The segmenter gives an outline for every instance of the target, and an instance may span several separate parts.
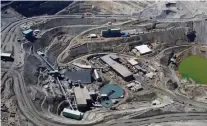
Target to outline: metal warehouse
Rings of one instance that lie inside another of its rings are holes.
[[[92,83],[92,74],[91,76],[92,72],[90,69],[86,69],[88,70],[81,70],[77,71],[67,72],[65,74],[66,78],[67,76],[69,80],[70,78],[70,80],[75,82],[79,81],[83,84],[88,84]]]
[[[121,30],[119,29],[110,29],[106,30],[102,30],[101,33],[102,37],[120,37],[121,35]]]
[[[133,75],[126,67],[120,64],[112,59],[110,54],[108,55],[104,55],[106,56],[101,57],[101,60],[107,64],[116,72],[123,78],[126,80],[130,80],[134,77],[131,75]]]

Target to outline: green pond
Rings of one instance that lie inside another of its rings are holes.
[[[198,56],[193,56],[195,55],[191,56],[190,56],[186,58],[180,63],[179,67],[179,71],[182,76],[182,77],[187,78],[191,78],[198,83],[203,84],[207,84],[207,58],[203,58]]]

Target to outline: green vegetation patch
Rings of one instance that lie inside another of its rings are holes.
[[[198,83],[203,84],[207,84],[207,58],[203,58],[198,56],[196,56],[192,55],[194,56],[190,56],[185,59],[180,63],[179,67],[179,71],[181,75],[185,78],[191,78]]]

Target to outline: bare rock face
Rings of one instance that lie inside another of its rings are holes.
[[[15,10],[26,17],[30,17],[34,16],[47,14],[50,15],[54,14],[68,6],[68,5],[72,3],[71,1],[14,1],[16,2],[12,2],[10,6]]]
[[[41,63],[39,59],[36,57],[31,55],[26,58],[25,59],[24,75],[25,76],[26,76],[25,80],[26,84],[33,85],[35,85],[37,82],[37,77],[35,75],[36,72],[39,65],[40,67]]]
[[[207,33],[207,20],[203,20],[201,21],[195,21],[193,24],[193,29],[194,29],[196,33],[194,34],[196,35],[195,42],[202,44],[207,44],[207,35],[206,37]]]

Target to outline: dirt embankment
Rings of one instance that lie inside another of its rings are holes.
[[[96,14],[126,14],[130,15],[134,13],[138,13],[141,10],[153,4],[155,2],[151,1],[77,1],[72,4],[65,9],[58,13],[59,14],[78,14],[82,13],[89,12]]]
[[[195,41],[199,43],[200,44],[207,44],[207,19],[200,21],[195,21],[193,24],[193,30],[195,30],[196,34],[195,32],[196,36]]]
[[[88,26],[89,27],[86,26],[84,27],[57,27],[50,30],[43,34],[41,38],[36,41],[35,44],[34,43],[36,49],[40,49],[42,50],[44,49],[51,44],[51,42],[55,37],[59,36],[64,35],[64,34],[73,36],[80,33],[84,30],[85,30],[87,29],[92,27]]]
[[[174,29],[170,29],[165,31],[153,32],[139,35],[130,37],[131,38],[119,38],[106,41],[98,42],[88,42],[84,44],[78,46],[76,45],[69,50],[71,51],[67,51],[67,54],[66,52],[63,58],[62,56],[62,62],[66,63],[73,59],[85,54],[89,53],[104,52],[110,52],[116,50],[116,47],[121,44],[127,44],[124,46],[126,46],[133,43],[134,44],[157,42],[162,42],[167,44],[168,45],[173,45],[182,43],[187,41],[187,38],[185,34],[186,30],[185,28],[176,28]],[[121,49],[116,51],[119,51],[123,48],[119,48]]]
[[[200,46],[193,46],[193,47],[183,51],[184,52],[181,52],[179,56],[177,58],[178,60],[177,61],[179,64],[182,60],[191,55],[195,55],[200,56],[206,58],[207,58],[207,47],[203,46],[204,47]]]
[[[173,2],[159,1],[161,2],[156,2],[156,3],[149,7],[144,9],[141,13],[138,14],[139,16],[152,18],[163,19],[181,19],[183,18],[188,19],[196,17],[201,17],[205,14],[206,16],[207,10],[206,8],[207,2],[193,1],[179,1]]]
[[[40,60],[36,57],[31,55],[28,56],[24,58],[26,59],[24,60],[25,64],[24,69],[25,83],[29,85],[33,85],[37,84],[37,76],[35,76],[35,74],[37,71],[38,66],[41,66],[42,65]]]
[[[57,18],[53,19],[47,20],[33,26],[31,27],[35,29],[37,28],[42,30],[49,29],[55,27],[61,26],[78,25],[101,25],[105,24],[109,22],[115,23],[121,21],[126,21],[129,19],[116,19],[116,20],[112,18]]]

